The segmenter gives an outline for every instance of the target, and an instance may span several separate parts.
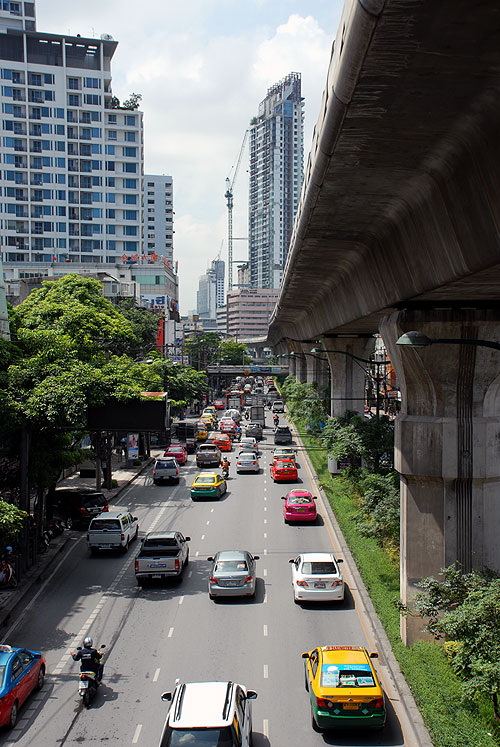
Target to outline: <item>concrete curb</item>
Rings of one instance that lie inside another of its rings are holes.
[[[380,666],[386,668],[386,672],[399,696],[399,704],[405,715],[405,725],[401,724],[405,741],[405,747],[433,747],[433,743],[411,691],[401,671],[397,660],[392,650],[391,644],[379,619],[355,561],[346,542],[329,501],[320,484],[309,458],[309,454],[300,437],[293,421],[289,419],[296,441],[301,447],[304,459],[306,459],[321,498],[322,504],[342,553],[342,557],[346,560],[355,582],[355,589],[366,614],[366,620],[371,629],[371,634],[377,650],[381,652]]]

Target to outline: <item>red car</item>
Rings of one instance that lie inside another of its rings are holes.
[[[285,501],[283,510],[285,523],[296,521],[306,521],[315,522],[317,515],[317,511],[314,497],[307,491],[299,489],[294,489],[281,498]]]
[[[167,448],[164,453],[164,456],[168,456],[175,457],[179,465],[184,465],[187,461],[188,457],[188,453],[185,446],[182,444],[175,444],[177,445],[172,445]]]
[[[213,406],[218,410],[224,409],[225,408],[225,404],[223,400],[219,399],[214,401]]]
[[[281,460],[277,459],[271,465],[271,476],[274,482],[283,481],[297,481],[298,477],[297,468],[293,460]]]
[[[231,419],[221,419],[219,426],[220,432],[228,434],[235,435],[237,427],[235,422]]]

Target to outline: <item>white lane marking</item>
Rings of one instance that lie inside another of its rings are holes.
[[[264,519],[264,524],[267,524],[267,519]]]
[[[263,666],[263,675],[264,679],[267,679],[268,677],[268,666],[269,665],[265,664]]]
[[[265,578],[267,575],[267,569],[263,569],[263,574]]]
[[[178,602],[180,606],[183,602],[184,596],[182,596],[179,598],[179,602]]]
[[[264,507],[264,511],[266,512],[267,511],[267,507]]]
[[[267,555],[267,549],[264,549],[264,555]]]
[[[195,557],[198,557],[199,555],[199,551],[197,551],[196,550]]]
[[[157,668],[155,671],[153,678],[153,682],[157,682],[159,677],[160,672],[160,668]]]
[[[139,740],[139,738],[142,728],[142,724],[137,724],[137,726],[132,740],[132,744],[137,744]]]
[[[207,520],[206,525],[208,526],[210,524],[210,520]]]
[[[263,533],[265,534],[263,535],[265,540],[267,537],[267,533]]]
[[[211,513],[214,512],[214,508],[211,508]]]
[[[267,637],[268,635],[268,626],[264,624],[263,627],[263,633],[264,637]]]
[[[268,719],[264,719],[263,722],[263,733],[266,738],[269,739],[269,730]]]
[[[204,540],[205,538],[205,534],[204,534],[201,536],[201,540]]]
[[[267,497],[268,496],[264,495],[264,501],[267,501]],[[266,510],[266,509],[267,508],[263,509]]]
[[[189,578],[193,577],[192,576],[192,573],[194,572],[190,571],[189,570],[188,577]]]
[[[166,637],[170,638],[172,637],[174,630],[173,626],[172,628],[171,626],[168,633],[168,636]]]

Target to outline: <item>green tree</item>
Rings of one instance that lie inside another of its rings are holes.
[[[489,569],[464,573],[457,566],[453,565],[442,570],[442,581],[431,577],[422,580],[418,585],[422,589],[413,600],[412,609],[428,620],[425,627],[436,639],[445,638],[448,642],[445,646],[453,667],[463,682],[463,694],[465,699],[486,695],[491,697],[495,719],[500,720],[498,700],[500,689],[500,577],[498,573]],[[409,608],[403,608],[403,612],[410,613]]]
[[[137,110],[142,100],[142,95],[135,93],[131,93],[128,99],[124,100],[121,108],[129,110]]]
[[[138,306],[133,299],[123,299],[116,304],[116,308],[124,317],[130,323],[135,340],[131,346],[127,344],[123,346],[123,352],[127,352],[130,355],[135,351],[137,355],[144,355],[154,349],[157,341],[157,337],[159,314]]]
[[[243,343],[239,343],[234,340],[220,341],[219,351],[220,350],[219,362],[223,365],[234,365],[249,364],[252,360],[247,351],[247,346]]]
[[[195,333],[185,340],[185,348],[189,361],[190,366],[199,371],[205,370],[208,365],[217,363],[219,361],[221,346],[221,340],[217,333],[208,332],[206,333]]]
[[[22,530],[25,521],[28,517],[27,513],[16,506],[1,499],[0,500],[0,537],[4,542],[12,538]]]

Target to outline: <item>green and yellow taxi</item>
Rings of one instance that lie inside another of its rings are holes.
[[[219,498],[227,491],[227,484],[221,474],[213,472],[203,472],[196,477],[191,487],[191,499],[196,500],[199,498]]]
[[[371,661],[379,655],[373,652],[369,654],[363,646],[344,646],[330,645],[316,648],[301,655],[305,664],[305,685],[310,697],[312,725],[314,730],[356,728],[370,728],[381,729],[385,726],[386,712],[383,691]]]

